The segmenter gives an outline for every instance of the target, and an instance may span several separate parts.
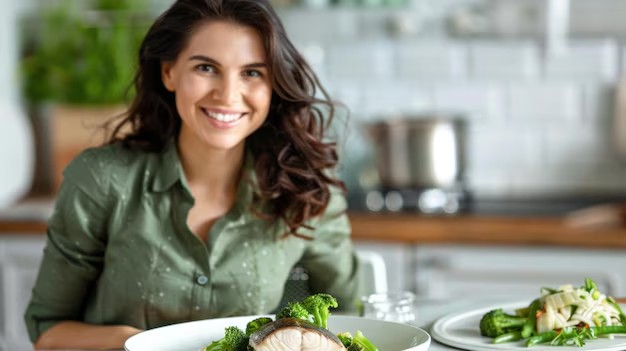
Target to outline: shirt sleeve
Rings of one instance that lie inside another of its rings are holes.
[[[300,264],[309,272],[309,285],[313,292],[324,292],[333,295],[338,301],[340,310],[353,310],[358,288],[358,272],[359,266],[356,254],[351,239],[351,228],[346,212],[347,205],[344,196],[338,191],[333,191],[332,196],[324,216],[311,223],[314,228],[312,234],[314,239],[309,242]]]
[[[106,211],[101,197],[102,181],[94,177],[94,170],[79,164],[83,161],[78,160],[65,171],[65,178],[58,194],[53,214],[48,223],[46,246],[30,302],[25,312],[25,320],[30,339],[35,342],[43,332],[62,321],[69,320],[83,321],[83,307],[87,294],[99,275],[102,267],[106,241]]]

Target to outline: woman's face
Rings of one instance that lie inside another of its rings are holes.
[[[175,61],[162,64],[162,80],[167,89],[175,93],[176,107],[183,122],[178,141],[206,146],[213,149],[226,150],[241,146],[246,138],[261,126],[267,117],[270,106],[272,91],[265,51],[262,39],[258,32],[253,28],[225,21],[212,21],[202,25],[193,32],[186,47]]]

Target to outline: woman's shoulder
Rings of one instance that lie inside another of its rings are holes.
[[[335,214],[345,212],[347,209],[347,205],[346,192],[341,188],[337,186],[331,185],[329,188],[330,198],[325,212],[326,214],[330,213]]]
[[[101,146],[88,148],[84,150],[72,160],[66,169],[65,173],[81,172],[88,171],[98,174],[103,174],[100,172],[109,172],[119,170],[126,170],[130,167],[137,166],[145,163],[150,156],[148,152],[125,147],[120,143],[114,143]]]
[[[83,150],[78,156],[73,159],[63,172],[64,179],[68,179],[81,188],[89,189],[89,190],[118,188],[118,190],[122,190],[127,187],[128,183],[136,182],[137,178],[142,177],[146,169],[150,167],[151,161],[156,154],[140,150],[128,148],[119,143],[115,143],[96,147],[94,147]]]

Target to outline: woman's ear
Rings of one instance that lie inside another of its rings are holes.
[[[174,76],[173,67],[173,63],[169,62],[165,62],[161,63],[161,73],[162,81],[164,85],[168,91],[173,92],[175,91]]]

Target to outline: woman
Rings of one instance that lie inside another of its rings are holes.
[[[116,127],[110,145],[85,151],[67,167],[48,231],[48,241],[41,268],[25,317],[30,336],[37,349],[70,348],[120,348],[128,337],[142,330],[176,322],[226,316],[266,313],[277,307],[290,269],[298,262],[308,269],[312,290],[328,292],[338,298],[340,305],[349,306],[355,297],[357,264],[350,239],[341,182],[330,175],[337,161],[334,144],[323,142],[329,121],[324,119],[320,107],[325,106],[325,116],[332,117],[333,107],[322,88],[323,100],[315,97],[319,83],[308,65],[289,41],[278,18],[266,0],[179,0],[155,21],[142,43],[135,83],[137,94],[124,120]]]

